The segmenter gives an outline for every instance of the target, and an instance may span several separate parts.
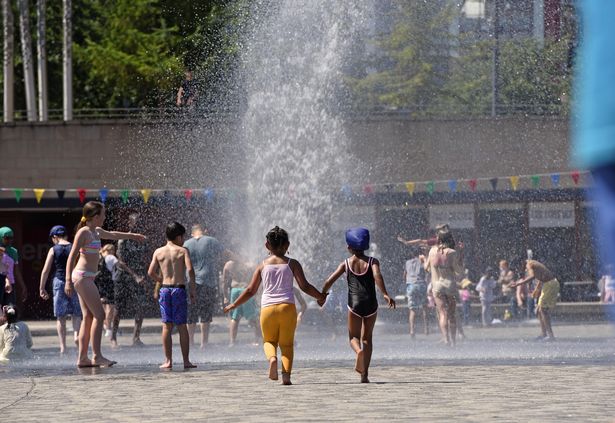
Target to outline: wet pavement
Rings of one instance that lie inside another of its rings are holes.
[[[439,345],[437,335],[419,335],[412,341],[403,324],[383,323],[377,325],[374,337],[374,354],[370,373],[371,385],[359,384],[359,375],[352,370],[353,358],[344,335],[332,340],[332,331],[325,327],[303,325],[298,331],[292,387],[284,387],[266,378],[266,364],[261,347],[251,345],[252,333],[242,324],[237,345],[229,348],[225,318],[215,318],[208,347],[203,351],[194,347],[190,357],[200,367],[189,371],[182,370],[176,334],[174,352],[176,368],[171,371],[159,371],[158,366],[163,357],[155,320],[146,321],[145,348],[130,347],[129,327],[124,327],[120,351],[111,351],[105,338],[104,353],[119,362],[114,368],[77,370],[74,365],[75,349],[60,358],[54,336],[39,336],[34,338],[36,359],[0,367],[0,377],[6,387],[0,413],[2,421],[241,421],[340,421],[385,419],[389,420],[538,421],[614,421],[615,409],[612,394],[615,390],[615,341],[612,328],[606,324],[554,326],[557,342],[548,343],[533,341],[538,332],[535,322],[518,326],[488,328],[466,328],[467,339],[454,349]],[[48,334],[53,322],[30,324],[42,334]]]

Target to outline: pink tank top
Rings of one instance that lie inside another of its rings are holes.
[[[265,264],[261,272],[263,290],[261,302],[261,307],[264,307],[277,304],[295,304],[293,288],[294,275],[290,267],[290,261],[286,264]]]

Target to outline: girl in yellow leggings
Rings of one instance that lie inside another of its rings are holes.
[[[307,281],[300,263],[290,258],[285,255],[290,245],[288,235],[286,231],[277,226],[267,233],[265,245],[270,254],[256,269],[249,285],[236,300],[224,309],[225,313],[230,311],[244,303],[254,296],[262,283],[263,289],[261,304],[261,327],[263,338],[265,355],[269,361],[269,379],[278,380],[278,370],[277,347],[281,349],[282,369],[282,384],[291,385],[290,378],[294,353],[293,347],[297,318],[293,288],[293,280],[296,280],[301,290],[313,297],[318,301],[324,301],[325,296]]]

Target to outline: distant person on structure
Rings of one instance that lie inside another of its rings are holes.
[[[541,336],[537,337],[536,340],[542,340],[551,341],[555,339],[553,333],[551,322],[551,314],[557,302],[560,291],[560,287],[559,282],[551,271],[543,264],[535,260],[528,259],[526,262],[526,269],[527,275],[523,280],[515,282],[511,282],[511,288],[531,282],[535,279],[537,281],[537,285],[535,289],[532,293],[532,298],[538,298],[537,314],[541,325]]]
[[[178,91],[177,96],[176,103],[178,107],[192,107],[196,106],[196,102],[198,97],[198,91],[196,82],[193,77],[193,72],[189,69],[185,71],[185,78],[182,83]]]
[[[575,134],[573,142],[573,161],[575,166],[590,170],[593,177],[592,195],[597,204],[598,212],[595,228],[603,263],[615,263],[615,99],[612,88],[615,81],[615,49],[611,43],[615,36],[615,1],[580,0],[579,4],[583,37],[578,62],[578,71],[575,80],[577,85],[576,90],[576,120],[573,126]]]

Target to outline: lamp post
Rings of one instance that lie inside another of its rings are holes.
[[[494,8],[493,31],[494,45],[492,59],[492,93],[491,116],[495,117],[498,113],[497,107],[499,98],[499,78],[500,56],[500,50],[499,39],[501,31],[500,14],[502,0],[494,0]]]

